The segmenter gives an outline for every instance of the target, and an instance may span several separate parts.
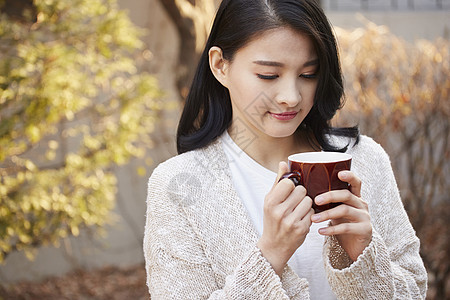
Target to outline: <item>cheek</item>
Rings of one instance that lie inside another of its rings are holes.
[[[241,77],[238,82],[235,81],[233,85],[229,89],[230,95],[232,102],[240,107],[247,107],[251,106],[257,102],[261,95],[263,95],[263,89],[256,83],[251,78]]]
[[[313,105],[316,92],[316,91],[318,84],[316,83],[314,83],[307,87],[306,91],[306,96],[308,100],[311,104],[311,106]]]

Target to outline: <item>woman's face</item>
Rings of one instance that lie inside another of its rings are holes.
[[[233,114],[233,119],[229,132],[238,134],[246,132],[254,136],[266,136],[280,138],[292,136],[293,134],[312,108],[317,84],[317,74],[319,70],[318,59],[311,39],[306,35],[285,27],[269,30],[256,37],[244,47],[237,51],[232,61],[224,61],[223,76],[220,81],[229,91],[231,99]]]

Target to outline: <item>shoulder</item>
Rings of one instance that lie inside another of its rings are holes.
[[[336,141],[341,145],[348,145],[347,153],[352,155],[352,170],[361,177],[365,177],[374,179],[381,176],[382,177],[389,173],[392,173],[391,161],[389,156],[382,146],[370,137],[361,134],[357,143],[352,140],[350,143],[348,138],[336,138]]]
[[[389,156],[380,144],[373,140],[372,138],[365,135],[360,135],[358,139],[346,137],[336,136],[334,135],[329,137],[331,143],[339,148],[347,148],[347,152],[353,156],[353,162],[358,161],[362,161],[366,163],[370,163],[372,161],[380,161],[389,162]]]
[[[185,170],[188,170],[190,165],[195,164],[196,161],[199,155],[201,155],[201,150],[194,150],[181,154],[177,155],[166,160],[166,161],[162,162],[156,167],[152,173],[152,177],[156,175],[161,176],[167,173],[173,174],[174,173]]]
[[[392,186],[393,190],[397,190],[395,177],[390,158],[389,156],[382,146],[371,138],[366,136],[362,135],[358,143],[349,149],[348,153],[352,155],[352,169],[363,181],[367,188],[371,186],[374,193],[379,193],[379,189],[384,187],[384,190],[387,185]]]
[[[348,152],[352,154],[359,160],[368,161],[366,162],[375,161],[381,161],[379,160],[389,161],[389,157],[388,155],[382,146],[371,138],[365,135],[361,135],[357,144],[350,147]]]
[[[159,164],[153,171],[148,181],[147,192],[147,212],[158,217],[165,216],[172,220],[176,220],[179,212],[179,205],[188,205],[188,201],[191,197],[202,184],[203,179],[199,166],[208,164],[203,162],[202,155],[203,150],[200,149],[187,152],[173,157]]]
[[[163,187],[168,185],[171,181],[176,180],[177,177],[182,176],[186,174],[194,173],[195,168],[199,165],[200,158],[202,155],[201,150],[194,150],[181,154],[177,155],[159,164],[153,171],[149,179],[149,187],[153,185],[154,186]]]

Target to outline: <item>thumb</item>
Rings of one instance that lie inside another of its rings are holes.
[[[285,174],[289,172],[289,168],[287,163],[283,161],[282,160],[279,164],[278,168],[277,177],[275,181],[273,186],[275,186],[279,181],[281,177]]]

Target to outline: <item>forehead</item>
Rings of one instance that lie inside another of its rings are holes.
[[[291,64],[302,63],[316,57],[314,45],[311,38],[307,35],[299,31],[296,31],[288,27],[281,27],[273,29],[267,30],[261,33],[256,36],[242,48],[237,51],[235,58],[241,60],[245,59],[262,60],[268,60]]]

